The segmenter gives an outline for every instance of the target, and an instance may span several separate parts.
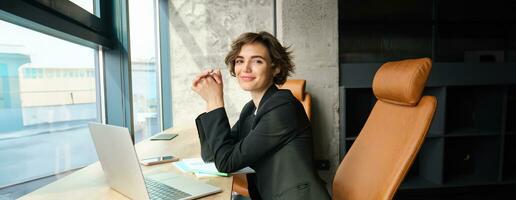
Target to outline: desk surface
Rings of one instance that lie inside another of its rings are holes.
[[[96,162],[67,176],[22,197],[20,199],[114,199],[129,199],[113,190],[107,185],[100,163]],[[173,128],[166,131],[168,133],[178,133],[177,137],[169,141],[155,141],[145,140],[135,145],[139,158],[148,157],[158,155],[173,155],[182,158],[200,157],[200,146],[196,130],[193,126],[187,128]],[[210,177],[208,178],[197,178],[202,181],[220,187],[224,192],[202,198],[204,199],[231,199],[232,177]],[[160,172],[171,172],[180,173],[195,178],[195,175],[191,174],[183,173],[173,166],[171,163],[152,166],[142,166],[143,174],[150,174]]]

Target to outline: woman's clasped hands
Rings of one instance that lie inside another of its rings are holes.
[[[220,69],[212,70],[214,69],[207,69],[202,72],[196,76],[192,83],[192,90],[198,94],[207,104],[207,112],[211,111],[224,106],[223,95],[223,83],[221,74]]]

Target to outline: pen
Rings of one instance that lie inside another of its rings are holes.
[[[215,175],[227,177],[230,175],[228,173],[218,172],[208,171],[200,170],[196,170],[196,172],[201,173]]]

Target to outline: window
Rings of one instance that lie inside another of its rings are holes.
[[[57,174],[85,166],[97,160],[96,152],[87,127],[87,123],[93,121],[100,121],[97,106],[98,101],[95,77],[81,78],[76,78],[69,76],[62,78],[52,78],[55,76],[60,77],[59,72],[77,73],[85,70],[94,71],[96,66],[95,59],[96,50],[59,39],[0,20],[0,77],[0,159],[0,188]]]
[[[95,0],[68,0],[71,2],[82,8],[92,14],[97,14],[94,11],[94,1],[97,1]]]
[[[0,3],[0,56],[0,132],[0,157],[4,162],[0,163],[0,198],[16,198],[67,174],[61,172],[84,166],[96,160],[96,156],[86,123],[90,121],[100,121],[108,124],[126,127],[135,132],[133,124],[133,103],[130,92],[131,88],[129,54],[128,1],[72,0],[59,1],[33,0],[31,1],[11,1]],[[146,121],[146,127],[160,127],[159,116],[159,93],[145,90],[144,97],[148,99],[143,111],[151,115],[152,120]],[[158,75],[156,68],[156,56],[143,57],[144,64],[153,66],[142,69]],[[155,77],[153,81],[148,81],[154,88],[158,90],[159,81]],[[22,181],[31,183],[18,185],[11,187],[4,187]],[[19,59],[16,64],[2,62],[10,62],[13,57]],[[50,177],[32,181],[49,173]],[[24,144],[32,138],[40,138],[30,143]],[[156,42],[155,38],[151,38],[151,43]],[[12,189],[19,192],[11,193]],[[47,133],[42,135],[36,133]]]
[[[159,72],[157,60],[156,33],[155,4],[158,2],[154,1],[129,0],[129,12],[131,53],[132,81],[134,124],[134,138],[136,143],[152,135],[157,133],[161,130],[160,125],[161,118],[160,114]]]

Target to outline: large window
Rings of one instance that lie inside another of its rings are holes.
[[[85,166],[97,160],[93,144],[88,130],[87,123],[93,121],[100,121],[99,115],[96,79],[96,50],[50,36],[0,20],[0,78],[0,188],[19,183],[57,174]]]
[[[92,121],[127,127],[131,131],[136,142],[157,133],[162,129],[160,73],[160,61],[157,42],[157,1],[129,1],[72,0],[56,1],[34,0],[32,1],[0,1],[0,75],[0,161],[0,199],[19,197],[73,171],[96,161],[97,157],[87,124]],[[165,95],[163,102],[170,102],[170,92]],[[132,16],[127,15],[130,7]],[[161,5],[167,1],[160,0]],[[170,103],[164,105],[170,107]]]
[[[98,0],[71,0],[69,1],[75,4],[85,10],[92,14],[99,16],[99,13],[95,12],[94,7],[95,3],[94,2]]]
[[[153,0],[148,1],[134,0],[129,0],[130,41],[132,74],[132,81],[134,124],[134,133],[135,142],[138,142],[148,137],[157,133],[161,130],[160,125],[161,118],[160,117],[159,72],[156,39],[157,32],[156,7],[157,2]]]

